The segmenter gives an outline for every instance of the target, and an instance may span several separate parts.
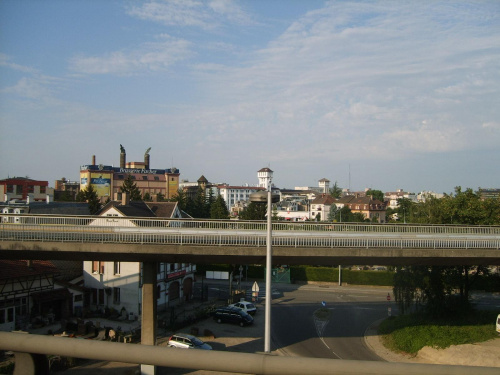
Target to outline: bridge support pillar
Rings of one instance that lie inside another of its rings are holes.
[[[157,279],[157,262],[143,262],[143,269],[142,300],[142,311],[141,334],[141,344],[154,346],[156,343],[156,328],[157,324],[156,320],[157,314],[157,293],[156,289]],[[156,366],[141,364],[141,375],[156,375]]]
[[[34,354],[30,353],[14,352],[15,358],[15,362],[14,375],[50,375],[49,363],[46,355],[42,354]]]

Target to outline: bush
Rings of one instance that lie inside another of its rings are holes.
[[[444,349],[452,345],[468,344],[485,341],[497,337],[493,324],[497,313],[490,311],[478,311],[469,313],[467,316],[455,317],[451,316],[444,319],[433,319],[428,316],[420,314],[416,314],[404,315],[387,319],[379,326],[379,333],[383,335],[384,344],[391,350],[412,354],[416,354],[421,349],[426,346]]]

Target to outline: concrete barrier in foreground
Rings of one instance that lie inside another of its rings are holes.
[[[314,375],[318,374],[339,375],[369,374],[400,375],[432,374],[437,375],[481,375],[498,374],[498,368],[442,365],[397,363],[366,361],[355,361],[298,357],[287,357],[264,354],[238,353],[217,351],[185,350],[155,346],[96,341],[8,332],[0,332],[0,350],[13,350],[16,354],[16,366],[14,374],[32,375],[49,373],[39,367],[44,366],[43,361],[39,361],[39,354],[48,354],[72,357],[170,367],[207,370],[223,372],[238,372],[248,374],[281,374]],[[27,359],[26,353],[34,354],[32,362]],[[19,358],[23,363],[17,362]]]

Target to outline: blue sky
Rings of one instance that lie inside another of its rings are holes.
[[[365,189],[453,192],[454,187],[500,187],[500,1],[316,1],[312,0],[196,1],[2,0],[0,10],[0,178],[23,176],[50,182],[63,177],[77,181],[79,166],[90,163],[93,154],[99,163],[118,166],[121,143],[126,148],[128,161],[142,161],[145,150],[151,146],[151,168],[180,168],[181,178],[193,181],[202,175],[212,182],[226,182],[233,185],[257,183],[256,171],[269,166],[274,172],[274,184],[280,187],[316,186],[322,177],[354,190]]]

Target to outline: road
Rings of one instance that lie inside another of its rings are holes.
[[[353,287],[323,286],[313,286],[309,285],[293,290],[283,291],[283,296],[273,301],[272,315],[273,344],[283,355],[355,360],[381,360],[378,356],[368,349],[364,342],[364,334],[368,326],[375,321],[388,315],[388,306],[395,314],[396,304],[387,301],[388,288]],[[324,306],[330,311],[330,317],[328,321],[320,321],[314,318],[314,312]]]

